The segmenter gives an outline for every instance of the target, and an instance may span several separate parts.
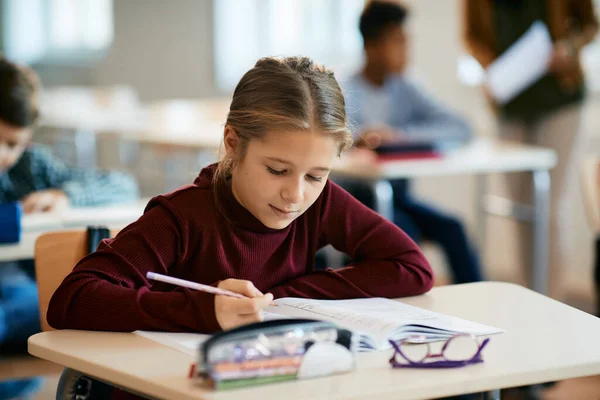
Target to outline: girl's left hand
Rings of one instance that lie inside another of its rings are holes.
[[[575,47],[567,41],[559,41],[555,44],[553,53],[549,63],[549,67],[550,71],[556,74],[559,74],[565,71],[568,71],[576,66],[577,57],[577,53]]]

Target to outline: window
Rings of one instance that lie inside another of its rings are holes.
[[[28,64],[41,61],[58,62],[71,62],[84,61],[100,57],[113,41],[113,17],[112,0],[2,0],[3,28],[3,47],[7,57],[16,61]]]
[[[362,41],[358,28],[359,17],[364,5],[364,0],[218,0],[214,2],[215,22],[215,69],[217,85],[223,90],[231,90],[243,75],[261,56],[272,56],[306,55],[342,74],[356,67],[362,56]]]

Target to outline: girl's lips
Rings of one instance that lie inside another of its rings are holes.
[[[297,211],[286,211],[278,208],[272,205],[269,205],[275,214],[281,217],[288,218],[297,214],[299,212]]]

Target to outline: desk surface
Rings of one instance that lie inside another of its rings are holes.
[[[431,159],[391,161],[374,165],[370,160],[350,154],[344,155],[333,171],[334,176],[346,176],[354,178],[373,179],[387,179],[410,178],[430,176],[491,173],[543,170],[551,169],[556,165],[557,159],[555,151],[551,149],[508,142],[499,141],[488,138],[479,138],[461,148],[450,151],[440,159]]]
[[[46,232],[68,229],[80,229],[92,225],[102,225],[112,227],[123,227],[141,216],[149,199],[142,199],[132,204],[114,205],[98,207],[90,207],[74,208],[55,213],[44,213],[24,215],[22,219],[22,233],[20,242],[15,244],[0,244],[0,262],[33,258],[35,242],[40,235]]]
[[[436,288],[426,295],[404,299],[403,302],[506,329],[506,333],[493,336],[485,351],[483,364],[452,370],[392,370],[388,364],[389,352],[359,353],[357,371],[338,376],[277,384],[225,392],[210,392],[198,387],[186,377],[192,357],[133,334],[125,333],[75,331],[55,331],[36,334],[29,339],[29,352],[34,355],[75,369],[127,388],[159,398],[178,399],[260,400],[270,398],[303,399],[409,399],[439,397],[545,382],[573,377],[600,374],[600,346],[596,345],[600,333],[600,319],[516,285],[503,283],[486,282]]]

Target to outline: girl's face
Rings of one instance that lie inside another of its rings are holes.
[[[327,180],[333,163],[339,152],[339,143],[331,137],[318,132],[291,131],[289,132],[269,132],[264,138],[251,140],[248,145],[245,156],[234,165],[232,172],[232,191],[238,202],[249,211],[269,229],[283,229],[308,209],[316,200],[321,193]],[[232,129],[226,127],[225,144],[228,154],[232,155],[237,144],[237,136]]]

